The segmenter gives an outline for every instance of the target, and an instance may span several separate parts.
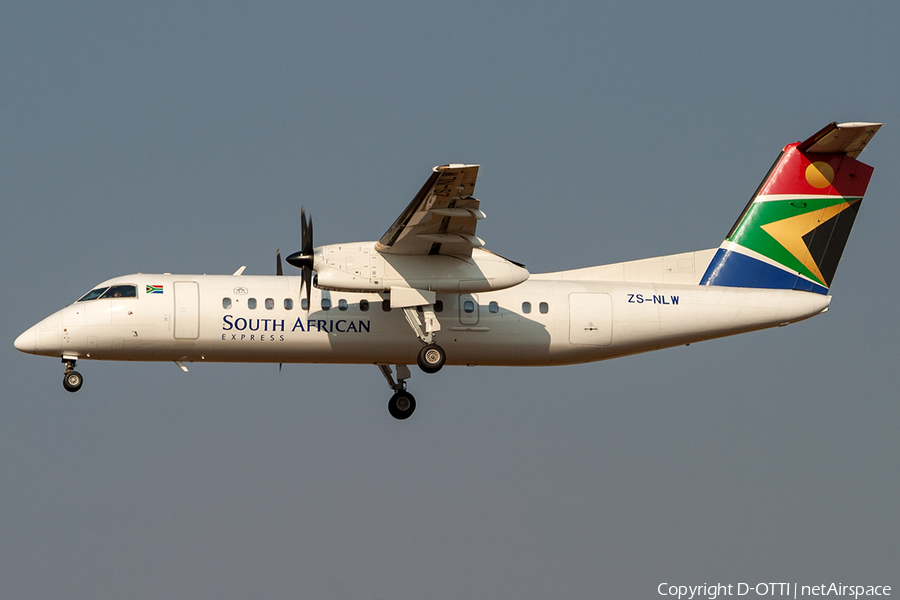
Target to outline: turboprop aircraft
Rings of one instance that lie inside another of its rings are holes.
[[[557,272],[530,274],[524,266],[488,251],[476,233],[477,223],[486,217],[473,193],[479,166],[466,164],[439,165],[395,222],[378,241],[313,246],[313,223],[301,209],[301,250],[287,257],[287,262],[301,270],[299,276],[284,276],[280,252],[276,252],[276,276],[243,276],[244,266],[231,275],[132,274],[109,279],[21,334],[14,344],[22,352],[61,358],[65,368],[63,387],[72,393],[82,388],[83,378],[75,369],[77,360],[171,361],[187,372],[186,362],[351,363],[376,364],[394,392],[387,409],[395,419],[408,419],[417,405],[406,385],[413,362],[428,374],[450,365],[544,366],[592,362],[793,323],[826,312],[830,303],[829,289],[873,169],[856,159],[881,125],[873,123],[831,123],[806,140],[786,145],[719,248]]]

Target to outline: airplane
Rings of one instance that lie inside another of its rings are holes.
[[[284,275],[280,250],[276,250],[276,276],[245,276],[243,266],[231,275],[131,274],[104,281],[66,307],[35,324],[14,341],[21,352],[62,358],[65,390],[76,393],[84,379],[75,369],[77,360],[171,361],[186,372],[188,362],[314,363],[375,364],[394,393],[387,404],[390,415],[401,421],[414,413],[417,401],[406,388],[413,362],[425,373],[437,373],[444,365],[545,366],[593,362],[794,323],[828,311],[831,297],[828,292],[873,169],[857,159],[881,123],[830,123],[805,141],[787,144],[718,248],[555,272],[531,274],[524,266],[487,250],[475,230],[485,215],[473,193],[479,166],[468,163],[437,166],[411,202],[379,240],[314,246],[312,221],[301,208],[301,249],[285,259],[300,270],[299,276]]]

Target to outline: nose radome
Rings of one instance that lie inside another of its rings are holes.
[[[16,349],[26,353],[35,353],[35,328],[33,327],[27,330],[17,337],[14,343]]]

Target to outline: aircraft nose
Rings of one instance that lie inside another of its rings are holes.
[[[35,339],[36,341],[35,328],[33,327],[27,330],[17,337],[14,343],[16,349],[25,353],[34,353],[36,348]]]

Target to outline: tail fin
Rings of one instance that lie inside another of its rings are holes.
[[[715,255],[700,283],[705,285],[806,290],[826,295],[874,168],[855,159],[882,125],[871,123],[832,123],[805,141],[786,146]]]

